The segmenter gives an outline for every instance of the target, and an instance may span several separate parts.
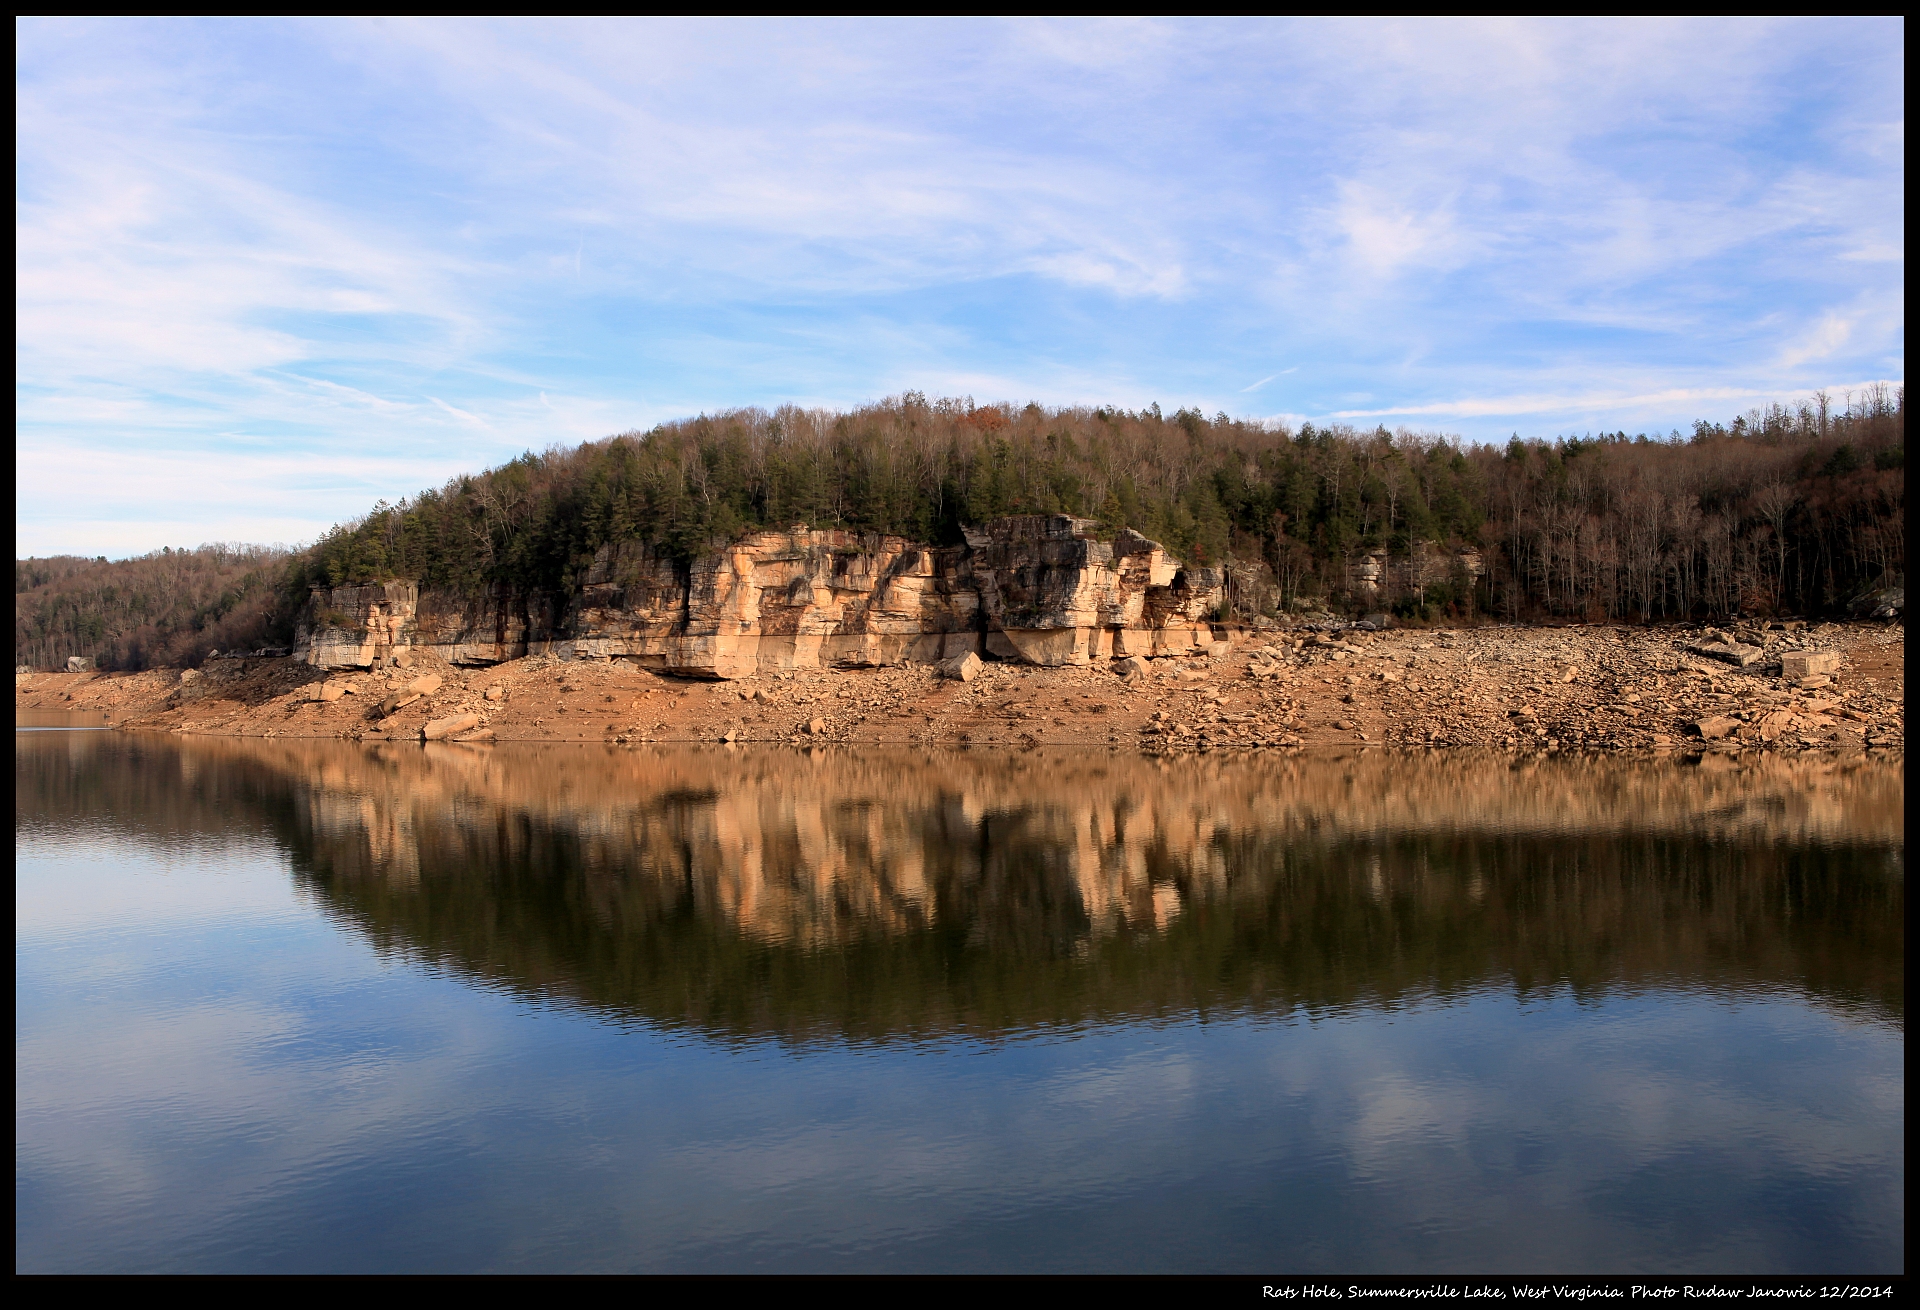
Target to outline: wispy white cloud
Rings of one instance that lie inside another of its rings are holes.
[[[1782,401],[1792,398],[1778,388],[1732,387],[1674,387],[1661,390],[1640,392],[1555,392],[1460,398],[1423,404],[1335,410],[1326,417],[1344,420],[1395,417],[1418,417],[1456,420],[1492,417],[1639,415],[1652,411],[1697,413],[1703,416],[1721,409],[1741,408],[1760,401]],[[1877,384],[1873,381],[1825,382],[1824,389],[1835,394],[1865,390]],[[1881,379],[1879,385],[1899,385]]]
[[[444,412],[480,428],[491,428],[490,424],[485,420],[474,414],[451,405],[439,398],[428,396],[428,400]]]
[[[16,427],[20,441],[233,462],[275,449],[411,452],[432,480],[521,450],[745,403],[847,403],[909,387],[1066,402],[1230,406],[1253,392],[1290,412],[1422,416],[1461,424],[1582,421],[1611,402],[1683,423],[1696,407],[1805,391],[1831,377],[1903,374],[1903,71],[1898,20],[729,22],[421,19],[303,23],[26,21],[16,27]],[[17,505],[81,518],[82,492],[22,478]],[[316,522],[358,511],[345,492],[311,498]],[[1276,356],[1300,361],[1245,387]]]

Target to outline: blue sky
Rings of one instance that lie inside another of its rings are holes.
[[[1138,405],[1443,430],[1477,441],[1616,428],[1662,432],[1768,401],[1904,378],[1903,22],[1850,20],[1656,22],[871,22],[31,21],[16,23],[17,553],[126,553],[213,540],[301,541],[371,506],[520,453],[737,405],[846,405],[910,389],[989,400]]]

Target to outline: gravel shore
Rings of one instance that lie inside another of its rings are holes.
[[[16,674],[16,709],[102,711],[118,729],[218,735],[401,740],[671,742],[675,741],[1098,747],[1159,753],[1227,749],[1285,750],[1330,745],[1547,751],[1904,750],[1904,624],[1782,624],[1711,628],[1601,625],[1369,631],[1354,625],[1238,633],[1203,657],[1149,661],[1127,676],[1110,664],[1062,669],[987,662],[965,683],[923,666],[763,673],[739,681],[703,682],[658,676],[624,661],[555,661],[537,656],[487,668],[454,668],[423,658],[404,668],[327,673],[289,658],[216,659],[199,671],[152,670],[136,674]]]

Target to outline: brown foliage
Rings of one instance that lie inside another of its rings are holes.
[[[156,666],[197,665],[211,650],[254,649],[290,640],[290,622],[279,590],[290,552],[258,546],[207,545],[195,550],[165,550],[121,561],[66,556],[16,561],[16,663],[42,669],[62,668],[70,655],[94,658],[101,668],[134,670]]]

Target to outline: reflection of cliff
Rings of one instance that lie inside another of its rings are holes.
[[[1798,988],[1887,1020],[1903,1016],[1904,904],[1901,766],[1770,761],[1749,771],[1624,764],[1391,759],[1166,762],[1085,756],[804,756],[791,753],[399,750],[371,754],[349,745],[231,741],[181,747],[119,742],[88,766],[125,806],[240,802],[277,830],[322,903],[379,940],[492,981],[642,1019],[740,1035],[988,1032],[1212,1009],[1322,1009],[1488,985],[1590,989],[1646,984]],[[71,768],[27,769],[17,786],[76,791]]]

